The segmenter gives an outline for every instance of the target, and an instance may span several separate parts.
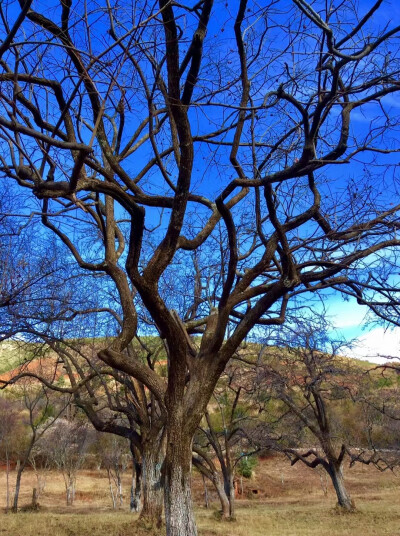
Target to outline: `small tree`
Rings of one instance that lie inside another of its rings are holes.
[[[15,454],[18,458],[16,479],[12,511],[18,513],[18,505],[22,474],[30,462],[33,450],[42,437],[56,422],[59,417],[65,409],[63,405],[57,407],[55,404],[55,394],[47,389],[39,383],[26,378],[13,388],[13,394],[21,404],[21,409],[18,416],[22,423],[25,429],[23,440],[18,443]],[[36,492],[34,492],[32,506],[36,507],[36,501],[37,497]]]
[[[2,396],[0,399],[0,455],[6,466],[6,512],[8,512],[10,505],[10,463],[13,458],[16,446],[20,441],[19,436],[22,432],[21,427],[21,423],[19,419],[19,411],[16,406],[15,402],[8,398]]]
[[[72,421],[64,419],[59,419],[56,424],[46,435],[42,437],[42,452],[49,457],[53,464],[62,474],[64,480],[66,495],[66,502],[67,506],[71,506],[75,498],[77,473],[84,463],[92,437],[87,422],[78,421]]]
[[[318,323],[298,324],[291,329],[282,330],[278,335],[282,346],[266,348],[260,365],[258,381],[268,387],[269,395],[282,403],[276,408],[281,412],[275,414],[276,422],[276,433],[280,439],[274,442],[270,436],[265,445],[273,445],[289,457],[292,465],[300,461],[311,468],[323,467],[329,475],[336,493],[339,507],[348,510],[354,509],[354,504],[345,486],[343,476],[343,465],[346,454],[352,459],[351,448],[351,438],[342,422],[344,414],[340,407],[344,403],[355,399],[356,392],[362,379],[362,372],[349,360],[338,355],[338,350],[344,344],[329,338],[329,326],[320,319]]]
[[[96,444],[97,457],[99,457],[103,467],[106,469],[108,478],[110,494],[114,510],[123,504],[122,476],[126,470],[131,459],[131,454],[129,448],[129,444],[127,440],[115,435],[105,434],[97,435]]]
[[[247,433],[247,428],[254,417],[254,405],[249,394],[251,375],[244,364],[239,361],[231,364],[223,374],[214,392],[213,397],[196,434],[193,449],[194,455],[193,460],[194,464],[200,472],[211,480],[215,487],[221,503],[221,515],[223,520],[235,520],[235,473],[243,465],[243,461],[258,450],[251,443],[250,437]],[[214,463],[216,457],[218,465]]]

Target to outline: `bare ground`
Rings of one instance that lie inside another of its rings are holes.
[[[237,523],[222,523],[217,520],[218,503],[210,485],[208,489],[211,502],[210,508],[204,508],[204,491],[202,482],[198,475],[194,475],[194,493],[200,536],[400,536],[400,476],[389,472],[381,473],[374,468],[359,466],[346,470],[346,482],[357,507],[356,513],[343,515],[335,509],[335,497],[330,483],[323,474],[298,464],[292,468],[284,458],[273,457],[260,462],[252,479],[243,479],[243,493],[237,501]],[[104,471],[80,471],[78,478],[75,504],[71,507],[65,506],[65,494],[62,476],[55,473],[47,473],[45,490],[39,498],[40,511],[4,515],[6,486],[4,469],[0,469],[0,535],[17,536],[140,536],[152,534],[137,522],[137,515],[128,512],[130,475],[126,474],[123,481],[125,497],[124,506],[116,511],[112,510],[107,478]],[[33,487],[38,487],[34,471],[27,471],[23,477],[20,505],[24,507],[30,503]],[[15,472],[11,472],[11,485],[15,484]]]

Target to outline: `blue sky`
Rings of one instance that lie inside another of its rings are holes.
[[[351,339],[358,336],[360,340],[359,348],[352,350],[354,354],[369,358],[379,354],[392,355],[400,349],[400,330],[394,330],[385,332],[383,328],[365,325],[366,308],[359,306],[352,301],[344,301],[337,295],[326,300],[325,304],[332,321],[345,337]],[[385,1],[374,17],[378,26],[382,27],[387,23],[396,24],[396,20],[400,20],[400,0]],[[196,163],[199,167],[199,183],[209,190],[214,187],[220,191],[223,178],[219,179],[209,172],[202,160],[203,154],[198,150]],[[354,124],[354,132],[361,134],[368,131],[370,118],[374,115],[373,105],[364,106],[363,113],[359,110],[353,113]],[[362,167],[361,163],[342,167],[339,174],[334,165],[326,174],[333,176],[340,175],[337,182],[341,181],[344,189],[344,177],[356,176]],[[393,108],[400,108],[400,101],[397,97],[389,96],[385,98],[386,104]],[[374,3],[370,0],[359,0],[360,13],[365,13]],[[229,31],[224,31],[219,38],[226,44],[229,35]],[[290,0],[281,0],[281,5],[290,5]],[[226,3],[216,2],[219,9]],[[32,5],[44,5],[43,0]],[[232,3],[228,10],[232,5],[232,10],[236,9],[236,3]],[[54,2],[46,2],[46,6],[51,6]],[[211,27],[210,31],[217,31],[217,27]],[[397,164],[399,158],[395,155],[395,161]],[[132,170],[135,162],[131,162]],[[16,2],[12,5],[17,6]]]
[[[368,308],[356,304],[355,300],[348,302],[343,300],[338,295],[330,298],[326,304],[328,313],[339,332],[348,340],[357,339],[357,343],[349,350],[349,355],[359,358],[364,358],[379,363],[385,362],[389,356],[400,358],[400,328],[379,326],[368,321]],[[386,23],[395,23],[400,21],[400,0],[385,1],[374,16],[374,20],[379,24]],[[398,95],[385,96],[386,103],[392,107],[400,108],[400,100]],[[362,10],[368,10],[373,3],[369,0],[360,0],[359,5]],[[353,114],[353,119],[361,123],[369,120],[359,114]]]

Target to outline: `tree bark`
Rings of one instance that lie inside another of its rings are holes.
[[[214,483],[221,505],[221,519],[225,520],[229,520],[230,516],[230,508],[229,499],[226,493],[224,484],[222,480],[219,475],[215,475],[213,479]]]
[[[229,493],[228,497],[229,503],[229,516],[231,521],[235,520],[235,495],[234,478],[232,473],[229,478]]]
[[[24,469],[24,464],[19,464],[19,466],[17,472],[14,497],[12,510],[15,514],[18,510],[18,504],[20,488],[22,474]]]
[[[137,462],[136,459],[133,459],[133,469],[131,490],[130,505],[130,512],[139,512],[141,509],[141,490],[142,470],[141,463]]]
[[[192,437],[188,434],[181,427],[170,425],[168,432],[168,440],[166,457],[164,467],[165,512],[167,536],[197,536],[197,530],[193,510],[191,491]]]
[[[143,445],[142,460],[142,491],[143,505],[140,516],[140,519],[155,527],[161,527],[162,523],[163,501],[163,489],[161,479],[161,469],[164,459],[164,450],[161,445],[152,442]]]
[[[75,496],[75,480],[74,476],[67,476],[66,479],[66,502],[67,506],[72,506],[74,502]]]
[[[108,477],[110,494],[112,501],[113,509],[116,509],[116,501],[114,493],[112,480],[111,475],[111,469],[109,468],[107,468],[107,473]]]
[[[338,506],[346,510],[350,511],[354,510],[354,503],[351,498],[345,487],[342,468],[342,464],[338,465],[339,464],[329,463],[329,473],[331,477],[334,486],[338,501]]]
[[[33,488],[32,493],[32,497],[31,506],[32,510],[38,510],[39,506],[38,499],[38,495],[37,488]]]
[[[230,455],[227,451],[226,455],[227,463],[224,462],[223,468],[224,490],[228,503],[228,515],[224,518],[227,520],[235,520],[235,498],[234,477],[232,469],[232,465],[230,459]]]

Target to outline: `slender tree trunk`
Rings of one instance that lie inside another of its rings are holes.
[[[202,477],[204,489],[204,504],[205,508],[209,509],[208,491],[206,481],[204,474],[202,474]]]
[[[73,504],[75,500],[76,488],[76,479],[74,478],[72,485],[72,502]]]
[[[338,506],[344,509],[349,511],[354,510],[354,504],[352,500],[345,487],[342,469],[342,464],[338,465],[339,464],[329,463],[329,473],[331,477],[336,493],[338,501]]]
[[[165,512],[167,536],[197,536],[197,530],[194,516],[191,491],[192,437],[185,433],[181,422],[176,422],[174,418],[175,424],[169,424],[167,450],[165,464],[164,486],[165,492]]]
[[[130,505],[130,512],[139,512],[141,509],[141,484],[142,468],[140,463],[133,459],[132,476],[131,494]]]
[[[25,465],[24,463],[20,463],[18,467],[16,479],[15,492],[14,494],[13,505],[12,509],[14,513],[17,513],[18,509],[18,505],[20,488],[22,475]]]
[[[110,494],[112,501],[113,509],[116,509],[116,502],[114,494],[112,478],[111,477],[111,472],[110,468],[107,468],[107,473],[108,477]]]
[[[162,524],[163,498],[163,489],[161,481],[161,468],[163,463],[164,457],[162,445],[150,442],[143,445],[142,460],[142,493],[143,505],[140,516],[140,519],[145,521],[155,527],[160,527]]]
[[[69,484],[68,485],[66,489],[66,502],[67,506],[71,506],[73,502],[72,497],[72,491]]]
[[[15,492],[13,504],[13,512],[17,513],[18,509],[18,504],[20,488],[22,474],[26,466],[31,454],[32,449],[35,443],[36,437],[36,432],[33,432],[29,445],[26,452],[25,452],[23,461],[17,460],[17,472]]]
[[[229,520],[230,516],[230,506],[228,496],[226,495],[224,483],[219,475],[215,475],[213,480],[221,505],[221,519],[225,520]]]
[[[232,475],[230,472],[224,475],[224,490],[227,502],[228,502],[228,515],[224,519],[235,520],[235,494],[233,474]]]
[[[75,496],[75,480],[74,476],[67,476],[66,479],[66,502],[67,506],[72,506],[74,502]]]
[[[229,508],[230,520],[235,520],[235,492],[234,479],[233,474],[230,475],[229,486],[229,497],[228,495],[229,503]]]
[[[119,506],[122,507],[123,503],[123,492],[122,485],[121,476],[120,472],[118,472],[117,477],[117,486],[119,502]],[[119,468],[118,469],[119,471]]]
[[[32,493],[32,497],[31,506],[32,510],[37,510],[39,507],[38,499],[38,495],[37,488],[33,488]]]
[[[6,513],[8,513],[10,505],[10,488],[9,483],[10,463],[8,451],[8,449],[6,452]]]

